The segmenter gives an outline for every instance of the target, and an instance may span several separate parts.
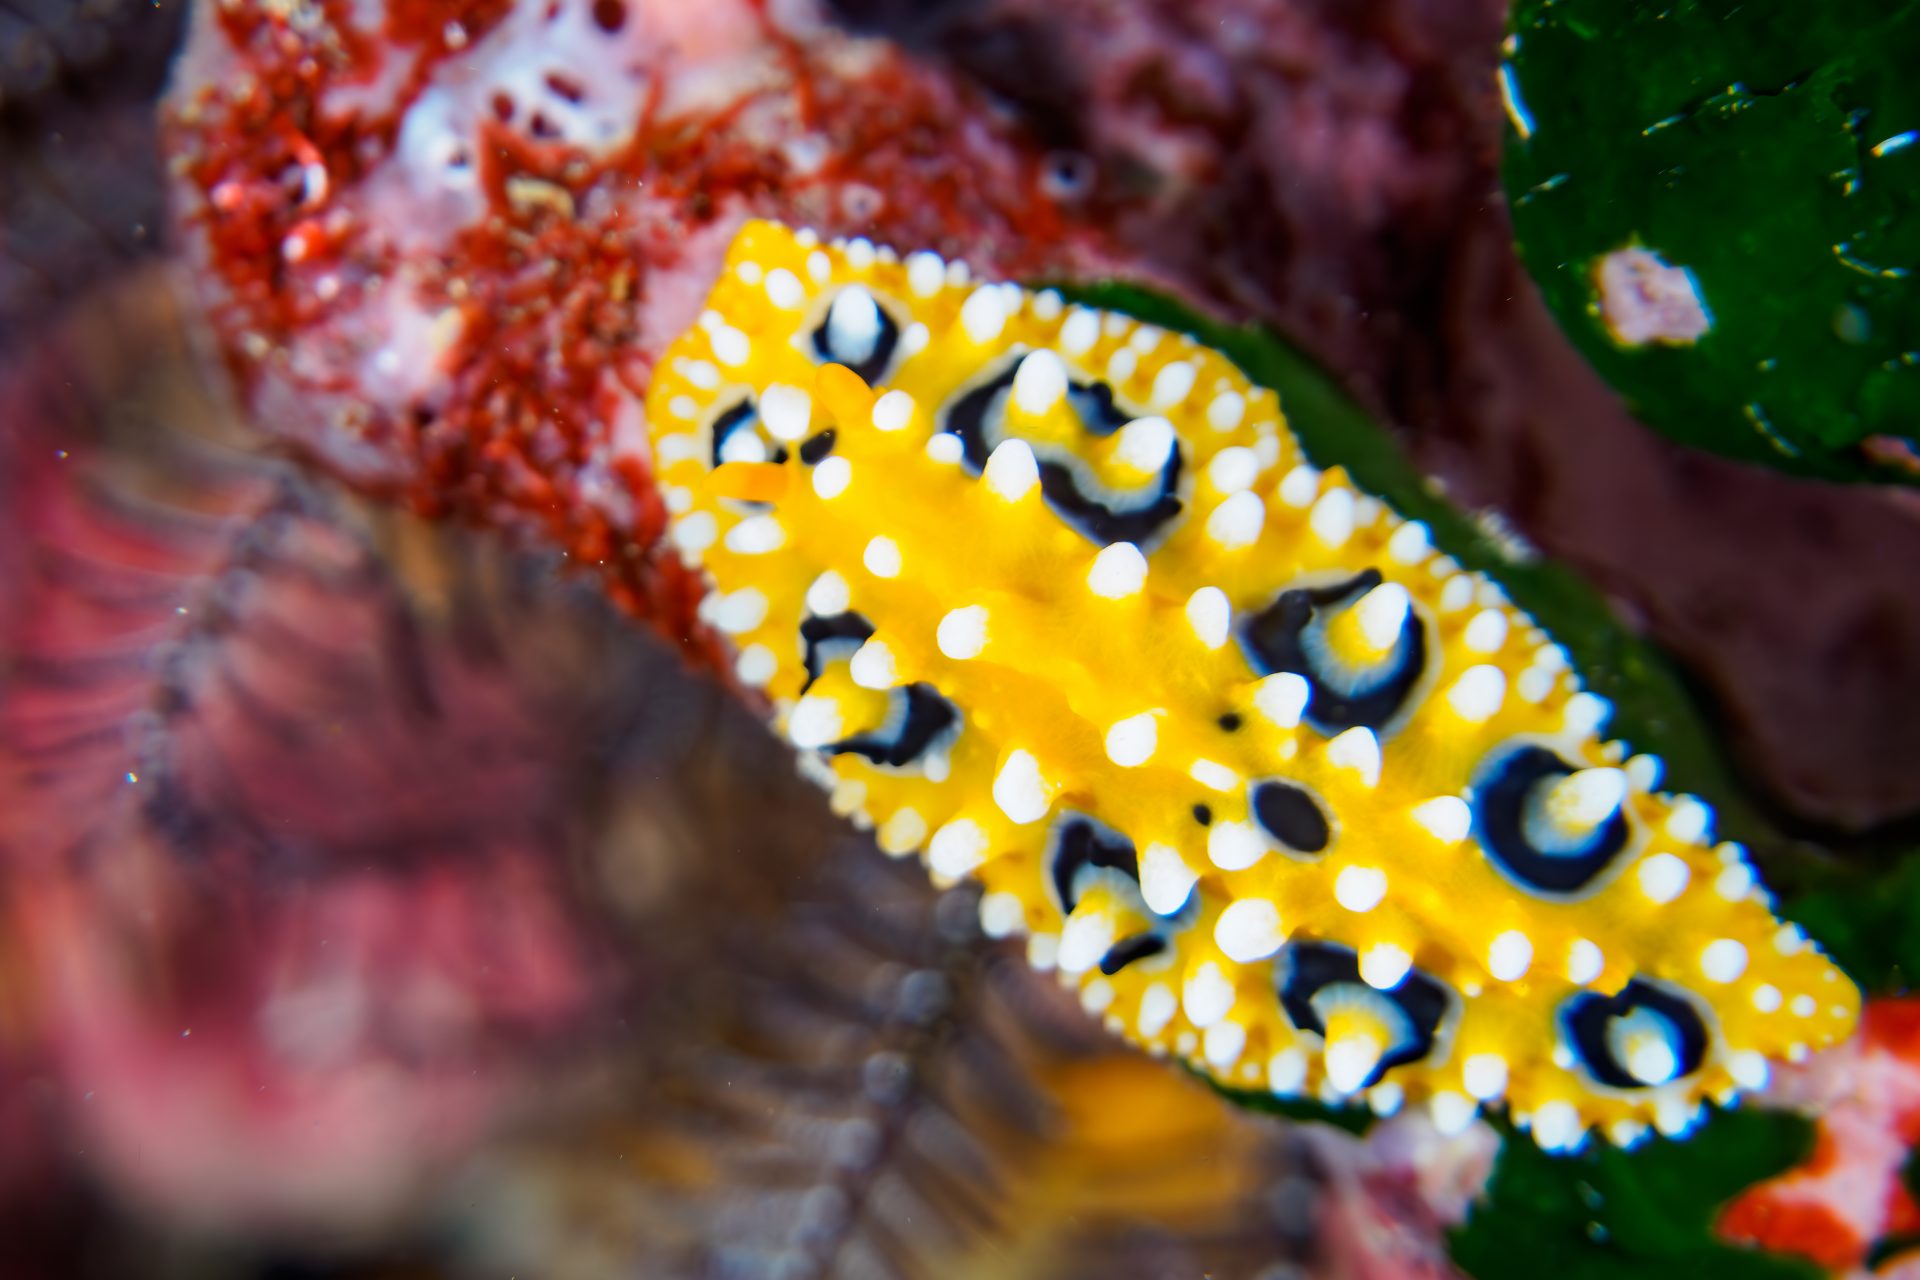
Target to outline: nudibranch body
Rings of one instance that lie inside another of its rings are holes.
[[[1712,842],[1710,812],[1695,798],[1658,792],[1659,764],[1601,736],[1609,707],[1582,687],[1565,654],[1488,579],[1462,569],[1380,501],[1305,459],[1272,393],[1192,338],[1007,284],[972,282],[963,265],[754,222],[736,240],[701,320],[666,351],[647,397],[652,445],[678,552],[712,579],[702,616],[733,640],[739,679],[764,691],[805,766],[890,854],[922,851],[937,881],[977,877],[989,933],[1026,933],[1032,962],[1055,969],[1113,1029],[1232,1085],[1392,1108],[1422,1100],[1448,1129],[1500,1098],[1545,1147],[1575,1148],[1592,1128],[1619,1142],[1689,1129],[1703,1103],[1764,1084],[1769,1059],[1802,1056],[1852,1028],[1858,993],[1796,928],[1777,921],[1739,846]]]

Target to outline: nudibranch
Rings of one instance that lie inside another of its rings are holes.
[[[1765,1084],[1771,1059],[1802,1057],[1852,1029],[1858,992],[1796,927],[1779,921],[1738,844],[1714,842],[1703,802],[1659,791],[1659,763],[1601,735],[1611,709],[1582,686],[1565,653],[1501,589],[1433,547],[1427,530],[1303,455],[1273,394],[1193,338],[1009,284],[971,280],[964,264],[755,221],[739,233],[700,320],[665,351],[647,395],[650,440],[678,554],[711,580],[701,615],[731,641],[738,680],[761,690],[806,770],[892,855],[921,852],[937,882],[977,877],[987,931],[1026,935],[1031,962],[1055,970],[1112,1029],[1231,1085],[1391,1109],[1421,1101],[1451,1131],[1497,1100],[1549,1150],[1688,1130],[1704,1106]]]

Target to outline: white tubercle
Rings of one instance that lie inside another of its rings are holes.
[[[845,287],[837,294],[829,309],[826,324],[827,347],[843,360],[858,364],[870,360],[875,353],[883,330],[883,315],[873,295],[862,285],[854,284]]]
[[[1028,751],[1017,749],[1008,755],[993,783],[992,794],[997,806],[1008,819],[1018,825],[1027,825],[1042,819],[1051,807],[1053,788],[1041,775],[1037,760]]]
[[[1733,939],[1721,938],[1710,943],[1703,949],[1700,962],[1703,974],[1711,981],[1723,984],[1732,983],[1744,973],[1748,962],[1748,953],[1741,943]]]
[[[1217,1071],[1225,1071],[1235,1064],[1244,1050],[1247,1038],[1247,1029],[1241,1024],[1228,1019],[1214,1024],[1205,1031],[1202,1046],[1202,1053],[1209,1065]]]
[[[1568,952],[1567,973],[1569,980],[1578,985],[1584,986],[1598,980],[1604,968],[1604,955],[1599,946],[1587,938],[1579,938],[1570,944]]]
[[[1002,441],[989,455],[982,477],[989,490],[1007,501],[1018,501],[1038,484],[1039,476],[1037,462],[1031,448],[1023,439],[1010,438]]]
[[[1432,549],[1428,529],[1422,522],[1409,521],[1396,528],[1388,540],[1387,551],[1389,558],[1400,564],[1414,565],[1425,559]]]
[[[951,880],[967,875],[983,863],[988,847],[987,837],[980,827],[970,819],[955,819],[933,833],[927,851],[929,867],[938,875]]]
[[[1109,730],[1105,739],[1106,752],[1112,762],[1123,767],[1136,767],[1145,763],[1153,757],[1157,746],[1157,723],[1152,713],[1141,713],[1115,723]]]
[[[1268,1090],[1278,1095],[1286,1096],[1299,1094],[1304,1086],[1309,1066],[1305,1053],[1295,1046],[1277,1051],[1269,1060],[1267,1070]]]
[[[1584,1136],[1584,1126],[1573,1103],[1562,1099],[1555,1099],[1541,1104],[1533,1113],[1530,1132],[1535,1141],[1543,1150],[1551,1152],[1570,1151],[1579,1146]]]
[[[911,394],[899,389],[892,389],[883,393],[875,400],[871,413],[871,421],[877,430],[890,433],[902,430],[910,423],[916,406]]]
[[[1230,767],[1209,759],[1199,758],[1193,761],[1189,768],[1189,777],[1215,791],[1225,793],[1239,790],[1245,780]]]
[[[1187,978],[1183,987],[1182,1004],[1189,1020],[1194,1026],[1203,1030],[1224,1018],[1232,1008],[1236,994],[1232,985],[1216,963],[1210,961],[1200,964]]]
[[[1310,513],[1308,523],[1315,536],[1329,548],[1340,548],[1350,539],[1354,528],[1354,503],[1352,493],[1344,488],[1335,488],[1322,495],[1315,501]]]
[[[1025,414],[1036,417],[1046,414],[1064,399],[1068,384],[1067,371],[1059,356],[1051,350],[1041,348],[1030,352],[1021,359],[1012,384],[1012,398],[1016,407]]]
[[[1140,864],[1142,897],[1151,910],[1163,916],[1175,913],[1186,903],[1198,878],[1198,873],[1188,866],[1177,850],[1165,844],[1155,843],[1149,845],[1142,855]]]
[[[1388,880],[1384,871],[1373,867],[1351,865],[1342,869],[1336,878],[1334,889],[1335,900],[1345,909],[1361,914],[1372,911],[1384,898],[1388,889]]]
[[[992,342],[999,338],[1004,329],[1008,316],[1005,294],[997,286],[986,284],[977,287],[962,305],[959,315],[961,327],[974,343],[984,345]]]
[[[1505,614],[1497,609],[1485,609],[1473,617],[1464,631],[1462,639],[1464,647],[1473,652],[1483,654],[1497,653],[1505,644],[1509,630],[1509,625]]]
[[[1447,700],[1456,715],[1470,723],[1483,723],[1497,714],[1504,702],[1506,690],[1506,676],[1500,668],[1487,664],[1467,668],[1448,690]]]
[[[901,553],[896,541],[884,535],[877,535],[867,543],[863,553],[863,564],[874,576],[886,579],[896,578],[902,570],[903,564]]]
[[[827,570],[819,575],[810,586],[805,597],[806,606],[812,614],[823,617],[836,615],[848,611],[851,602],[849,585],[837,571]]]
[[[1116,456],[1128,466],[1139,472],[1151,474],[1160,472],[1169,462],[1177,441],[1176,433],[1169,419],[1157,416],[1148,416],[1134,419],[1121,429],[1116,440]]]
[[[1324,1061],[1327,1079],[1332,1088],[1342,1095],[1348,1095],[1362,1087],[1381,1059],[1383,1048],[1378,1039],[1371,1035],[1351,1034],[1334,1040],[1326,1046]]]
[[[722,365],[732,368],[737,368],[745,364],[752,355],[752,345],[745,333],[723,322],[709,331],[709,339],[715,359]]]
[[[1208,535],[1216,543],[1229,551],[1251,546],[1258,540],[1265,524],[1266,512],[1264,503],[1254,492],[1243,490],[1229,495],[1209,515],[1207,526]]]
[[[798,387],[781,383],[771,384],[761,395],[758,404],[759,416],[768,433],[780,441],[797,442],[806,435],[810,426],[812,403],[809,393]]]
[[[804,749],[819,749],[838,741],[842,735],[842,724],[840,708],[832,699],[817,695],[808,695],[800,699],[789,712],[787,727],[789,740],[797,747]]]
[[[786,268],[776,268],[764,277],[763,286],[770,302],[776,307],[783,310],[795,310],[802,306],[805,300],[805,291],[798,277]]]
[[[1456,844],[1465,839],[1471,828],[1472,817],[1470,807],[1458,796],[1441,796],[1419,803],[1410,812],[1413,819],[1438,840],[1449,845]]]
[[[1496,1053],[1479,1053],[1468,1056],[1462,1064],[1462,1081],[1467,1093],[1477,1100],[1488,1101],[1498,1098],[1506,1089],[1509,1071],[1507,1059]]]
[[[1089,570],[1087,580],[1090,591],[1096,596],[1107,599],[1121,599],[1137,595],[1144,587],[1148,571],[1148,562],[1137,546],[1131,543],[1121,542],[1108,545],[1097,554]]]
[[[872,690],[888,690],[900,683],[893,653],[883,641],[869,638],[854,654],[849,662],[849,676],[857,686]]]
[[[1215,925],[1214,940],[1228,958],[1240,963],[1251,963],[1275,954],[1285,942],[1287,936],[1277,906],[1265,898],[1246,898],[1230,903],[1221,914]]]
[[[1224,495],[1250,489],[1258,477],[1261,465],[1253,449],[1242,446],[1231,446],[1217,452],[1208,464],[1208,478],[1213,487]]]
[[[1545,817],[1563,832],[1577,836],[1590,833],[1615,816],[1628,793],[1629,782],[1625,772],[1617,768],[1598,767],[1578,770],[1552,783],[1543,803]]]
[[[1062,931],[1057,963],[1061,972],[1070,975],[1078,975],[1094,967],[1110,950],[1116,938],[1116,922],[1110,912],[1078,909],[1067,922]]]
[[[1187,603],[1186,614],[1190,627],[1204,646],[1210,650],[1215,650],[1227,643],[1231,621],[1231,604],[1224,591],[1214,586],[1206,586],[1196,590]]]
[[[1684,861],[1670,852],[1658,852],[1642,860],[1637,870],[1638,879],[1642,890],[1649,899],[1659,904],[1671,903],[1684,891],[1690,879],[1690,869]]]
[[[1370,986],[1383,991],[1397,987],[1411,970],[1412,958],[1406,950],[1393,943],[1382,942],[1373,945],[1359,956],[1359,968],[1362,979]]]
[[[1369,787],[1377,786],[1381,775],[1382,761],[1378,739],[1372,730],[1364,726],[1356,726],[1344,731],[1327,743],[1325,749],[1327,761],[1336,767],[1351,769]]]
[[[712,609],[711,620],[715,627],[730,635],[739,635],[754,630],[764,621],[768,610],[768,603],[765,595],[756,588],[746,587],[717,598]]]
[[[820,499],[830,501],[842,495],[850,485],[852,477],[851,462],[839,455],[833,455],[824,459],[813,468],[811,482],[815,493]]]
[[[1178,1011],[1178,1000],[1171,988],[1162,982],[1156,982],[1148,987],[1141,997],[1136,1024],[1136,1028],[1142,1037],[1150,1039],[1159,1036]]]
[[[1611,1053],[1633,1078],[1648,1086],[1656,1087],[1672,1081],[1678,1073],[1680,1064],[1673,1040],[1673,1031],[1661,1016],[1646,1008],[1637,1008],[1608,1024],[1606,1036]]]
[[[1267,844],[1257,829],[1247,822],[1231,820],[1214,821],[1208,831],[1208,855],[1211,862],[1222,870],[1233,871],[1244,870],[1256,864],[1267,852]]]
[[[986,646],[989,616],[988,610],[983,606],[974,605],[953,609],[943,616],[936,630],[936,642],[942,654],[951,659],[962,661],[977,657]]]
[[[1411,611],[1411,598],[1405,587],[1398,583],[1386,582],[1366,592],[1352,605],[1355,621],[1366,642],[1376,651],[1387,651],[1397,643]]]
[[[1099,340],[1100,321],[1097,314],[1076,306],[1068,312],[1059,332],[1059,342],[1061,349],[1071,356],[1077,357],[1084,356]]]
[[[1306,508],[1313,504],[1318,493],[1321,477],[1319,471],[1309,465],[1301,464],[1288,472],[1282,479],[1277,489],[1278,496],[1285,505],[1297,508]]]
[[[1164,410],[1185,400],[1192,391],[1196,377],[1196,370],[1191,363],[1184,361],[1172,361],[1162,367],[1155,377],[1150,395],[1150,401],[1155,408]]]
[[[786,536],[785,528],[773,516],[761,515],[746,518],[729,530],[724,539],[727,549],[739,555],[759,555],[771,553],[784,545]]]
[[[1501,981],[1512,982],[1524,977],[1531,965],[1533,954],[1532,940],[1522,932],[1510,930],[1498,935],[1491,943],[1488,954],[1488,970],[1493,977]]]
[[[945,283],[946,264],[938,255],[929,251],[918,251],[909,255],[905,261],[910,291],[917,297],[929,298],[940,292]]]
[[[1278,727],[1291,729],[1298,726],[1311,696],[1311,687],[1304,677],[1294,672],[1281,672],[1262,678],[1255,687],[1253,700],[1255,708],[1261,715]]]
[[[1209,403],[1206,415],[1209,426],[1215,431],[1226,432],[1238,427],[1243,419],[1246,405],[1245,398],[1238,392],[1229,390],[1218,393]]]

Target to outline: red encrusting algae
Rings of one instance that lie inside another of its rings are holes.
[[[1002,277],[1092,268],[1106,257],[1091,223],[1047,194],[1047,159],[965,88],[890,47],[834,32],[804,5],[543,0],[537,6],[407,0],[370,30],[344,1],[264,0],[221,7],[216,23],[197,32],[166,118],[181,216],[200,264],[207,310],[235,375],[270,430],[367,490],[405,499],[416,511],[530,533],[596,572],[615,601],[702,651],[708,643],[692,612],[700,590],[672,556],[656,553],[665,518],[639,438],[639,406],[657,351],[692,318],[734,226],[757,215],[966,256]],[[542,48],[514,23],[575,54],[569,65],[541,67]]]
[[[1920,999],[1888,999],[1870,1002],[1864,1009],[1860,1034],[1847,1044],[1796,1066],[1785,1067],[1767,1096],[1774,1104],[1820,1110],[1815,1147],[1804,1164],[1747,1190],[1724,1210],[1717,1230],[1730,1241],[1806,1257],[1835,1274],[1867,1274],[1866,1263],[1878,1244],[1920,1232],[1920,1212],[1906,1183],[1905,1168],[1920,1134]]]

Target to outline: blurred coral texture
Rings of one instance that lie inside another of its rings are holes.
[[[511,272],[486,276],[396,192],[338,195],[360,220],[343,238],[456,267],[408,288],[464,287],[491,353],[435,381],[353,374],[386,335],[377,308],[303,310],[313,278],[276,274],[279,361],[250,352],[265,310],[226,247],[195,229],[194,177],[169,192],[154,123],[174,52],[200,23],[170,99],[230,79],[211,25],[250,11],[277,39],[310,23],[429,31],[441,57],[505,23],[533,42],[564,5],[468,4],[458,42],[430,0],[208,4],[6,0],[0,8],[0,1194],[8,1276],[719,1277],[1429,1276],[1454,1274],[1444,1243],[1494,1158],[1491,1129],[1444,1141],[1411,1115],[1359,1136],[1233,1108],[1195,1080],[1123,1048],[1007,947],[981,938],[970,890],[939,891],[836,818],[736,695],[706,673],[683,603],[640,568],[582,569],[591,486],[641,483],[589,448],[502,462],[480,446],[515,434],[503,377],[586,432],[607,389],[554,375],[549,346],[581,334],[517,312]],[[1495,192],[1498,105],[1489,88],[1502,14],[1494,0],[1189,0],[1180,4],[718,0],[699,6],[600,0],[593,21],[681,101],[681,148],[643,194],[581,204],[589,244],[516,223],[592,309],[606,300],[605,255],[631,254],[645,303],[593,358],[632,378],[689,310],[732,222],[751,209],[965,254],[1000,273],[1144,278],[1224,317],[1264,319],[1304,343],[1403,436],[1424,469],[1593,581],[1708,680],[1734,750],[1786,808],[1846,828],[1920,808],[1911,707],[1920,691],[1920,600],[1899,578],[1920,556],[1916,512],[1686,453],[1636,428],[1559,339],[1513,262]],[[825,101],[821,159],[742,131],[788,98]],[[207,160],[211,125],[173,117],[176,176]],[[301,212],[275,172],[256,196],[290,227]],[[409,72],[397,55],[356,92],[399,95]],[[646,526],[640,486],[626,521],[595,515],[617,541]],[[524,128],[524,176],[552,158]]]

